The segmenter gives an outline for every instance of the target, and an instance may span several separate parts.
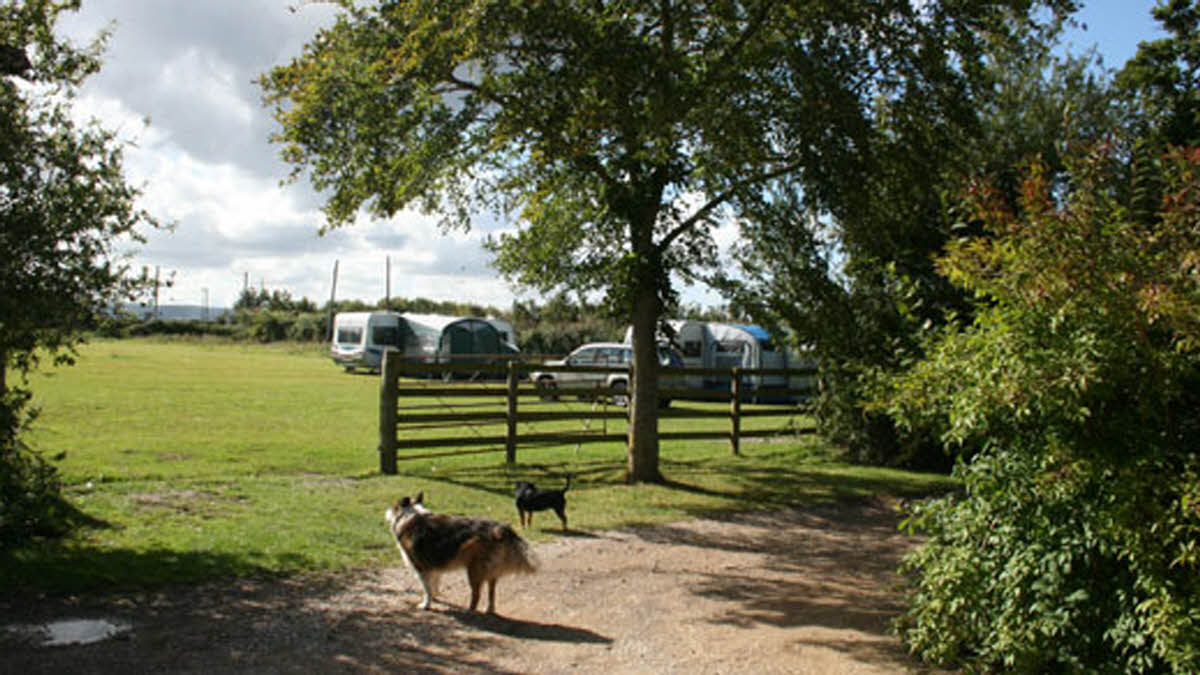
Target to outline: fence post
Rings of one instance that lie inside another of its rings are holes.
[[[507,427],[505,452],[506,450],[506,463],[510,465],[515,463],[516,459],[518,403],[518,378],[519,372],[515,361],[509,359],[507,377],[507,402],[506,415]]]
[[[731,421],[730,450],[732,455],[738,455],[740,443],[740,405],[741,383],[741,367],[734,367],[732,370],[731,387]]]
[[[380,472],[387,475],[395,475],[397,471],[397,434],[398,412],[398,369],[399,361],[398,354],[385,349],[383,355],[381,369],[379,424],[380,443],[378,449],[380,456]]]

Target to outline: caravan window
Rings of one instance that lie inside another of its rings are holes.
[[[399,333],[399,326],[375,326],[372,330],[372,342],[377,345],[394,346],[400,346]]]
[[[340,344],[361,344],[364,330],[360,327],[339,327],[337,334],[337,342]]]

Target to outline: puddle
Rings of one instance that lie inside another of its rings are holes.
[[[131,629],[131,624],[100,619],[67,619],[42,624],[5,626],[3,631],[12,634],[36,647],[44,647],[91,644],[119,636]]]

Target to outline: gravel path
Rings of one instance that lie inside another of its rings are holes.
[[[908,657],[886,626],[900,610],[893,570],[912,540],[896,530],[895,512],[875,503],[738,515],[619,532],[571,533],[535,548],[542,567],[537,575],[501,579],[497,593],[498,616],[464,613],[468,593],[464,574],[455,573],[442,580],[442,603],[427,612],[415,608],[421,594],[413,575],[399,563],[387,569],[273,581],[237,580],[135,595],[63,598],[21,603],[0,599],[0,627],[75,618],[111,620],[129,627],[117,637],[88,645],[38,647],[16,633],[0,631],[0,672],[26,675],[69,672],[132,675],[136,673],[596,673],[896,673],[926,671]]]

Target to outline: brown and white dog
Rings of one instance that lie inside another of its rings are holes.
[[[441,573],[465,567],[471,590],[470,611],[476,611],[483,582],[488,582],[488,613],[495,613],[495,586],[499,578],[510,574],[535,572],[536,565],[529,546],[509,525],[486,519],[433,514],[423,505],[423,492],[413,498],[403,497],[385,512],[385,519],[406,564],[417,575],[424,592],[421,608],[429,609],[436,595]]]

